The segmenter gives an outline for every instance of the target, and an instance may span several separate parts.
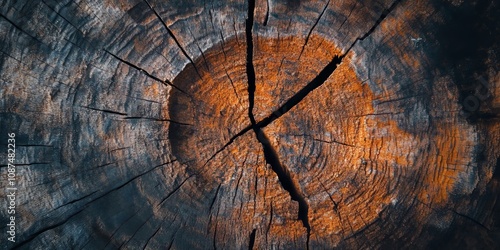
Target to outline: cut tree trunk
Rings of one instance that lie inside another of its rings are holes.
[[[245,249],[480,248],[500,248],[500,23],[500,9],[496,1],[417,0],[347,1],[326,0],[170,1],[147,0],[9,1],[0,2],[0,73],[1,181],[2,249],[119,249]],[[7,145],[10,133],[15,133],[16,242],[7,241],[10,219]]]

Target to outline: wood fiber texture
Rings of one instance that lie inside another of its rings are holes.
[[[1,249],[351,249],[449,248],[492,249],[500,247],[500,19],[500,6],[496,1],[422,0],[355,1],[351,0],[267,0],[231,1],[87,0],[39,1],[7,0],[0,2],[0,143],[4,149],[8,133],[16,132],[17,208],[17,234],[15,244],[1,237]],[[1,152],[1,232],[7,231],[6,153]]]

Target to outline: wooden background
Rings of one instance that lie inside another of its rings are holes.
[[[444,248],[491,249],[500,247],[500,81],[499,66],[500,11],[497,1],[422,0],[364,1],[345,0],[307,1],[296,0],[202,1],[117,0],[9,1],[0,2],[0,108],[1,232],[7,231],[6,166],[7,133],[16,133],[17,197],[17,242],[9,242],[1,235],[1,249],[21,248],[40,249],[244,249],[287,249]]]

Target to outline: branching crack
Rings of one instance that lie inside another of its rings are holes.
[[[204,166],[235,141],[239,137],[243,135],[250,130],[253,130],[259,142],[263,148],[265,159],[277,176],[282,186],[290,195],[291,199],[298,202],[299,206],[298,219],[302,221],[303,225],[307,230],[307,248],[309,248],[309,244],[311,229],[308,216],[309,206],[299,186],[293,179],[288,169],[282,164],[276,151],[273,147],[269,139],[262,130],[265,127],[285,114],[299,103],[310,93],[322,85],[327,81],[358,41],[362,41],[373,33],[376,29],[401,0],[394,1],[389,8],[385,10],[370,29],[364,35],[357,38],[354,41],[343,54],[334,56],[332,60],[322,69],[314,79],[301,89],[276,110],[259,122],[256,121],[253,113],[256,84],[255,68],[253,64],[253,32],[255,4],[255,0],[248,0],[248,15],[245,29],[246,33],[246,71],[248,83],[248,91],[249,101],[248,114],[251,124],[232,137],[225,145],[216,152],[205,162]],[[326,11],[330,1],[328,0],[320,15],[311,29],[302,48],[301,55],[306,45],[310,36],[315,27]],[[329,141],[314,139],[318,141],[328,143],[337,143],[345,146],[356,147],[356,146],[334,140]],[[250,245],[250,249],[253,247],[255,230],[251,233]],[[336,213],[339,205],[329,194],[331,200],[334,206]],[[269,226],[272,222],[272,206],[271,209],[271,217]],[[268,22],[266,16],[265,24]],[[326,189],[323,185],[323,187],[327,193]]]

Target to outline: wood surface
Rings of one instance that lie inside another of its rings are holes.
[[[16,133],[17,207],[17,235],[15,244],[1,237],[1,249],[405,249],[494,249],[500,247],[500,63],[500,5],[494,0],[387,0],[375,1],[329,0],[168,1],[150,0],[43,0],[39,1],[7,0],[0,2],[0,142],[2,146],[0,195],[1,232],[7,231],[6,151],[7,133]]]

